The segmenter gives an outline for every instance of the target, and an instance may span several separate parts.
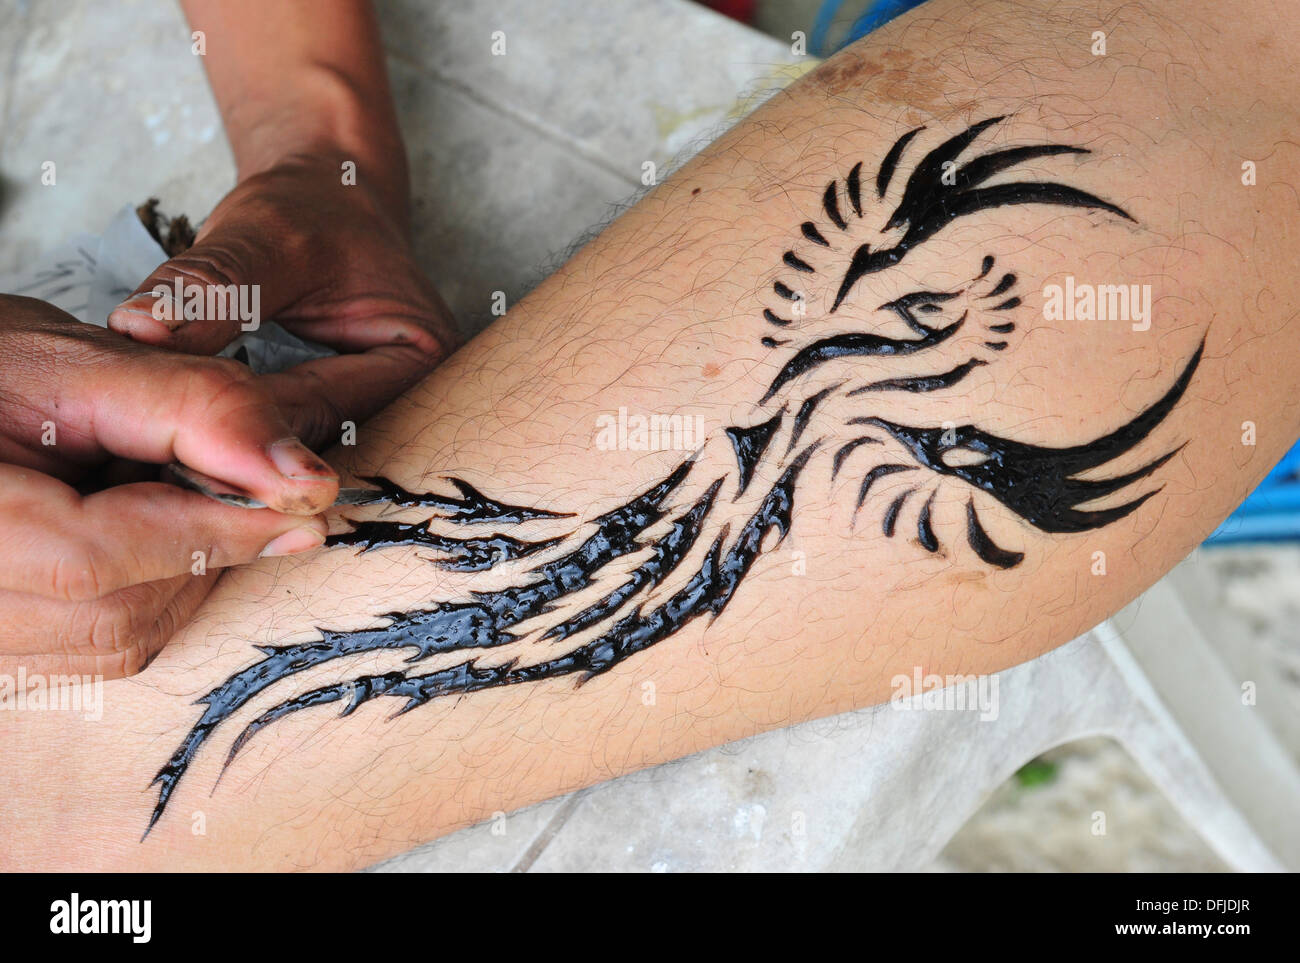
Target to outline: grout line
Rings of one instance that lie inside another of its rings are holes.
[[[633,186],[639,186],[639,179],[617,165],[605,155],[537,117],[506,103],[495,100],[464,81],[390,48],[386,48],[387,55],[407,68],[429,76],[481,106],[488,108],[493,112],[502,114],[541,134],[544,138],[576,154],[615,177]]]
[[[0,104],[0,130],[8,131],[11,107],[17,85],[17,73],[19,61],[29,38],[30,22],[31,18],[30,7],[25,3],[17,3],[20,13],[18,26],[14,43],[7,62],[4,67],[5,78],[3,93],[3,100]]]
[[[586,796],[586,790],[580,790],[569,795],[512,868],[510,873],[526,873],[560,832],[578,806]]]

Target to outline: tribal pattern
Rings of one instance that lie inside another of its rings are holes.
[[[349,632],[320,627],[318,640],[257,647],[261,657],[199,699],[203,713],[152,782],[159,788],[146,837],[195,758],[216,732],[247,709],[251,713],[226,749],[227,768],[258,732],[295,713],[334,704],[345,717],[372,700],[395,700],[398,715],[445,697],[571,676],[578,685],[669,638],[693,620],[721,616],[761,554],[780,544],[794,524],[799,481],[817,463],[833,478],[853,473],[856,517],[879,502],[879,530],[887,538],[909,525],[921,551],[941,551],[935,528],[936,492],[942,483],[966,486],[964,524],[967,546],[983,564],[1002,569],[1017,566],[1025,555],[997,545],[980,513],[993,500],[1040,532],[1069,534],[1108,525],[1134,512],[1159,489],[1147,488],[1106,507],[1087,507],[1149,478],[1179,450],[1161,452],[1137,468],[1111,477],[1079,477],[1135,450],[1167,416],[1187,389],[1202,355],[1199,348],[1160,397],[1131,421],[1082,445],[1052,449],[998,436],[973,425],[902,424],[882,418],[878,401],[896,391],[919,395],[945,392],[1002,355],[1016,326],[1019,278],[987,255],[961,290],[917,290],[889,299],[878,308],[905,336],[894,337],[839,322],[849,299],[953,222],[1010,204],[1074,207],[1133,222],[1122,208],[1056,180],[990,180],[1038,157],[1088,154],[1082,148],[1048,144],[971,153],[979,137],[1003,118],[990,118],[940,142],[918,159],[902,184],[898,174],[926,129],[907,131],[885,154],[869,183],[860,162],[825,187],[820,218],[799,225],[799,239],[784,254],[760,321],[763,345],[780,353],[775,375],[747,423],[729,427],[704,447],[735,465],[720,474],[705,468],[723,461],[696,453],[663,478],[608,513],[582,521],[545,509],[497,503],[460,480],[449,480],[459,495],[410,492],[383,478],[367,479],[403,508],[431,513],[419,522],[361,521],[328,542],[365,552],[415,545],[433,553],[432,564],[460,572],[513,571],[509,585],[378,617],[371,626]],[[979,329],[978,351],[955,365],[931,371],[926,362],[958,333]],[[271,690],[284,691],[297,674],[322,665],[337,666],[336,680],[285,694],[254,713],[250,703]],[[408,654],[401,669],[375,674],[349,673],[347,659],[383,649]],[[829,280],[825,306],[815,326],[807,323],[805,288],[824,274]],[[885,501],[876,497],[881,480],[897,474],[910,485]],[[888,377],[861,377],[864,358],[896,366]],[[874,215],[883,220],[869,244],[851,242]],[[423,663],[451,652],[463,656],[452,664],[428,670]],[[830,324],[835,332],[806,338],[807,329]],[[530,534],[547,525],[566,529],[546,538]],[[475,531],[467,538],[448,533],[462,525]]]

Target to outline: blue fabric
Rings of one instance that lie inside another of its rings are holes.
[[[819,56],[826,56],[866,35],[901,14],[921,4],[925,0],[867,0],[863,11],[840,40],[831,47],[829,43],[829,35],[835,19],[844,5],[844,0],[825,0],[816,15],[810,40],[812,52]]]
[[[1221,544],[1234,542],[1300,539],[1300,444],[1296,444],[1283,458],[1229,518],[1207,539],[1207,543]]]
[[[845,45],[863,37],[898,16],[921,4],[925,0],[876,0],[868,3],[865,11],[851,27],[843,43]]]

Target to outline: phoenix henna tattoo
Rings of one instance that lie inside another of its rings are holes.
[[[855,329],[841,308],[949,225],[994,208],[1017,205],[1085,208],[1107,218],[1134,219],[1117,205],[1059,181],[1014,179],[1014,168],[1033,159],[1089,153],[1080,147],[1046,144],[976,152],[979,136],[1004,119],[995,116],[938,143],[900,174],[927,134],[924,127],[909,131],[892,144],[869,180],[860,162],[825,187],[819,217],[803,222],[779,269],[759,319],[762,344],[774,352],[776,374],[746,423],[732,426],[705,444],[722,447],[733,469],[709,472],[699,452],[614,510],[590,519],[495,501],[460,480],[448,480],[456,494],[410,492],[383,478],[367,479],[402,508],[429,510],[422,522],[360,521],[328,543],[367,552],[414,545],[433,552],[431,563],[460,572],[518,571],[505,586],[378,617],[371,626],[348,632],[319,627],[319,639],[257,648],[262,656],[199,699],[203,713],[152,781],[159,791],[145,835],[155,826],[200,749],[238,715],[250,714],[225,751],[227,768],[258,732],[295,713],[335,704],[344,716],[375,700],[394,699],[398,715],[448,696],[571,676],[578,685],[670,637],[696,619],[721,615],[758,559],[791,531],[800,478],[822,463],[832,479],[852,471],[855,518],[877,512],[882,538],[910,525],[920,551],[942,551],[933,521],[939,485],[963,485],[966,545],[981,564],[1003,569],[1019,565],[1024,555],[999,545],[980,512],[994,501],[1042,533],[1079,533],[1129,516],[1160,489],[1139,485],[1178,452],[1165,450],[1131,471],[1099,477],[1094,473],[1138,448],[1185,393],[1201,358],[1203,343],[1156,401],[1123,426],[1082,445],[1055,449],[997,436],[975,425],[902,424],[883,418],[878,401],[890,392],[943,393],[1000,356],[1016,328],[1018,276],[984,255],[961,290],[911,290],[879,306],[904,336]],[[937,370],[934,361],[956,333],[980,326],[977,354]],[[348,672],[350,658],[385,650],[408,654],[401,669],[378,673]],[[333,666],[335,680],[290,692],[297,674],[321,666]],[[802,292],[819,283],[825,288],[824,311],[810,324]],[[906,476],[910,488],[882,500],[876,484],[891,475]],[[812,373],[828,366],[834,383],[800,391]],[[530,652],[486,658],[493,649],[532,644]],[[536,538],[537,525],[561,526],[562,534]],[[270,704],[253,714],[252,702],[266,692]],[[1087,507],[1110,496],[1123,499],[1106,507]]]

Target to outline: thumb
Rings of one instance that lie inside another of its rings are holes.
[[[330,505],[337,494],[338,479],[333,469],[298,440],[277,406],[245,366],[227,359],[195,357],[138,345],[118,355],[113,364],[88,364],[56,386],[60,419],[91,435],[98,446],[119,457],[155,463],[176,461],[244,490],[277,511],[297,515],[318,514]]]
[[[204,231],[193,247],[162,264],[108,317],[108,328],[140,342],[193,354],[215,355],[242,332],[256,330],[264,317],[271,317],[306,294],[308,272],[296,264],[291,245],[270,243],[274,233],[248,221],[229,218]]]

